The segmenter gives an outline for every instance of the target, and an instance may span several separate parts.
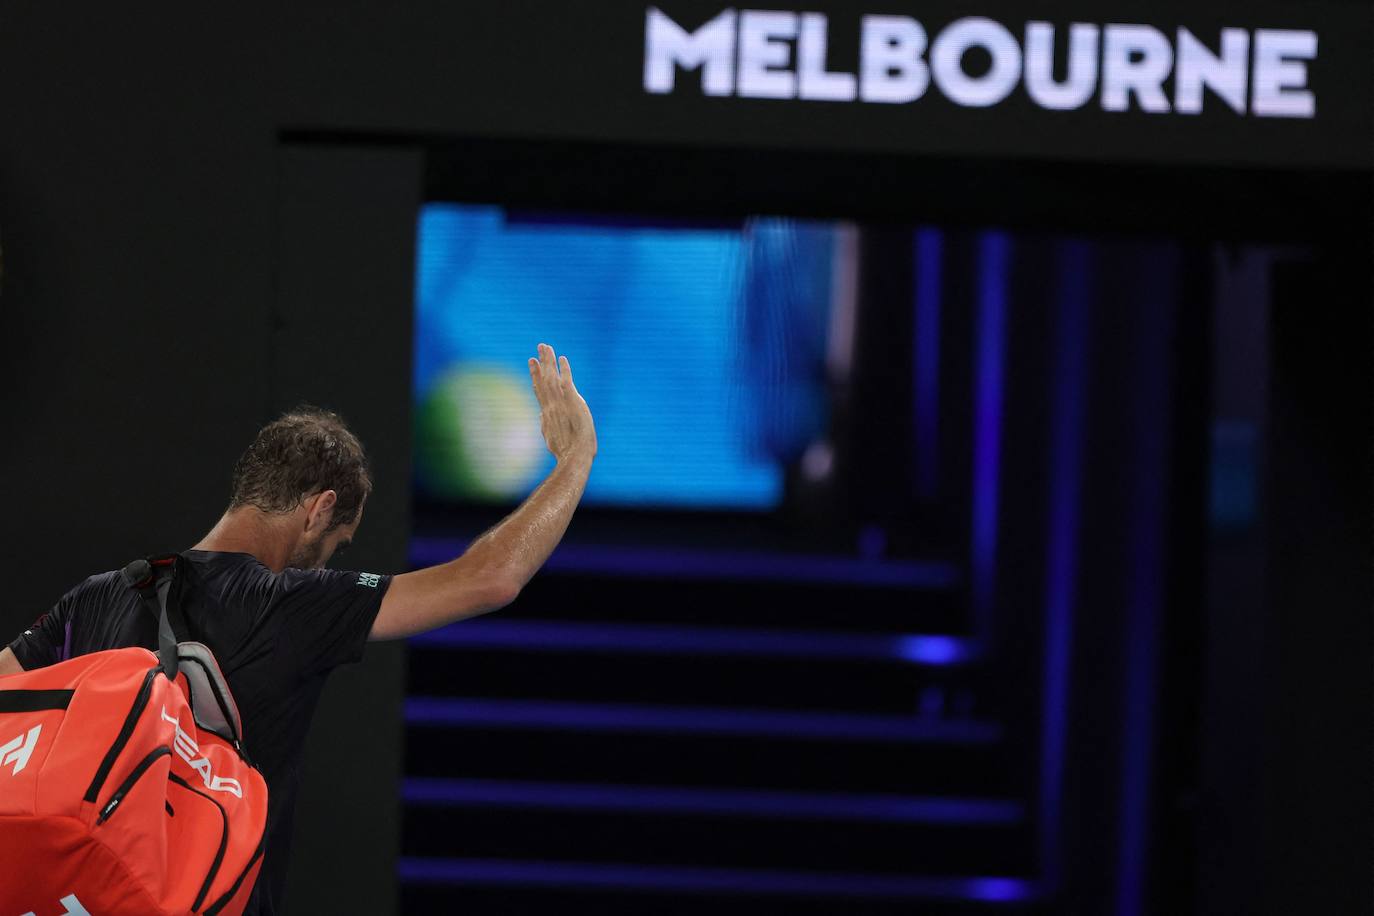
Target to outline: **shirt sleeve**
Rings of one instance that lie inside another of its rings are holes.
[[[66,659],[70,649],[70,634],[72,601],[70,593],[49,611],[41,616],[9,644],[20,665],[27,671],[51,665]]]
[[[391,576],[347,571],[286,569],[277,577],[273,612],[289,642],[301,675],[305,677],[327,671],[339,665],[358,661],[361,657],[373,624],[391,580]]]

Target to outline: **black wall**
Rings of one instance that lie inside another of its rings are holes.
[[[342,411],[369,449],[376,477],[376,493],[364,510],[365,521],[346,562],[353,568],[404,570],[409,529],[411,275],[414,259],[413,228],[422,185],[420,154],[402,149],[316,148],[284,144],[278,152],[279,210],[270,374],[273,410],[284,410],[302,401],[328,404]],[[314,722],[297,812],[298,834],[287,901],[292,912],[387,912],[394,908],[394,862],[399,812],[396,800],[402,746],[400,696],[405,652],[400,644],[371,645],[362,665],[338,672]],[[337,880],[345,867],[350,880]]]
[[[1369,393],[1374,390],[1374,311],[1371,307],[1371,249],[1366,246],[1344,246],[1316,263],[1278,268],[1273,319],[1273,386],[1268,399],[1274,451],[1265,482],[1270,505],[1267,564],[1270,610],[1262,624],[1264,680],[1254,699],[1264,707],[1263,739],[1254,763],[1261,786],[1263,869],[1267,912],[1370,912],[1374,902],[1368,867],[1374,843],[1374,786],[1370,765],[1374,752],[1369,713],[1374,704],[1370,651],[1374,636],[1374,459]]]
[[[0,366],[4,408],[11,420],[0,455],[8,495],[0,536],[20,569],[0,611],[0,630],[15,634],[81,579],[142,554],[190,546],[212,525],[227,502],[230,468],[259,426],[283,409],[305,400],[338,409],[355,425],[373,457],[377,487],[350,561],[367,570],[402,571],[408,534],[410,281],[415,209],[422,185],[415,155],[296,151],[278,141],[274,66],[284,65],[277,32],[252,15],[196,16],[168,7],[52,14],[38,7],[9,4],[0,14],[0,54],[7,62],[0,88],[8,115],[0,124],[0,240],[5,252],[0,307],[9,344]],[[295,912],[393,911],[403,652],[400,646],[373,646],[362,665],[337,675],[322,704],[309,742],[289,897]]]

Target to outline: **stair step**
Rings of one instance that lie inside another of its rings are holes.
[[[963,574],[955,564],[938,561],[876,559],[795,553],[629,546],[562,545],[555,550],[543,567],[546,572],[651,579],[693,579],[766,583],[801,583],[921,589],[951,589],[960,586]],[[440,564],[462,554],[469,543],[463,539],[416,537],[411,542],[410,561],[417,568]]]
[[[1047,897],[1008,901],[919,902],[865,898],[838,901],[828,897],[794,895],[790,897],[761,898],[751,894],[713,893],[704,890],[694,894],[655,893],[638,889],[608,890],[538,884],[530,887],[519,884],[424,884],[401,885],[401,913],[480,913],[484,916],[565,916],[569,913],[594,913],[598,916],[700,916],[758,916],[762,913],[782,912],[790,916],[910,916],[916,911],[922,916],[1048,916],[1058,912]]]
[[[482,619],[459,622],[410,638],[412,648],[515,649],[528,652],[580,652],[767,657],[788,657],[831,660],[901,662],[920,665],[949,666],[969,664],[981,657],[981,645],[972,638],[945,635],[905,633],[873,634],[824,631],[742,629],[733,627],[706,627],[648,623],[638,624],[521,619],[517,620]]]
[[[629,633],[572,632],[566,643],[557,643],[567,630],[596,632],[598,626],[562,624],[526,628],[522,621],[494,627],[472,621],[473,635],[455,636],[464,627],[454,626],[444,640],[413,642],[406,689],[410,696],[450,696],[527,701],[552,700],[600,705],[617,703],[630,693],[638,704],[669,708],[716,707],[729,710],[743,704],[762,710],[875,713],[907,719],[915,714],[964,719],[990,712],[983,705],[984,672],[976,665],[931,664],[890,655],[873,659],[855,657],[870,638],[842,634],[827,656],[815,659],[790,652],[803,650],[810,640],[764,637],[752,648],[780,650],[771,655],[716,654],[702,632],[662,653],[636,652],[610,641],[626,635],[627,641],[675,638],[651,628],[631,627]],[[951,637],[930,637],[937,641],[924,652],[955,654],[966,650],[940,644]],[[740,648],[738,644],[722,643],[728,654]]]
[[[405,771],[411,777],[479,779],[748,788],[800,792],[1014,797],[1025,791],[1024,779],[1007,762],[1007,747],[1001,742],[851,740],[838,744],[810,737],[660,730],[651,732],[570,730],[566,721],[545,727],[537,721],[486,723],[489,716],[473,717],[468,725],[410,724],[407,729]]]
[[[614,577],[553,570],[546,568],[527,585],[514,603],[500,612],[499,620],[550,620],[640,624],[649,623],[707,627],[715,626],[748,629],[810,629],[889,636],[898,633],[970,635],[968,600],[962,585],[903,585],[872,583],[758,581],[675,576],[659,578]]]
[[[637,888],[611,889],[578,886],[498,884],[494,883],[414,883],[401,885],[401,911],[405,913],[478,913],[487,916],[566,916],[570,913],[594,913],[598,916],[679,916],[758,916],[762,913],[784,913],[790,916],[873,916],[951,916],[1049,916],[1056,912],[1048,896],[1009,900],[904,900],[900,898],[841,898],[812,895],[787,895],[761,899],[755,894],[700,891],[688,894],[660,893]]]
[[[962,825],[1018,825],[1025,820],[1024,806],[1020,801],[984,798],[929,797],[865,794],[827,794],[673,786],[636,786],[449,778],[407,778],[402,782],[401,801],[410,806],[528,808],[542,810],[623,812],[704,815],[749,818],[862,821]]]
[[[508,859],[406,857],[399,859],[398,870],[402,885],[493,886],[527,888],[607,889],[676,894],[735,894],[752,896],[815,897],[851,900],[875,899],[991,903],[1023,903],[1037,901],[1042,894],[1034,880],[1015,876],[977,876],[963,877],[844,874],[774,870],[757,870]]]
[[[1002,726],[994,721],[929,719],[902,716],[708,707],[687,707],[614,703],[587,703],[455,697],[411,696],[404,701],[404,719],[409,726],[480,726],[490,728],[530,728],[559,731],[733,735],[833,741],[861,741],[887,743],[944,743],[986,745],[1001,740]]]
[[[402,817],[402,851],[408,855],[440,857],[565,859],[668,865],[684,863],[707,867],[819,870],[899,875],[921,870],[944,874],[967,874],[989,869],[999,873],[1027,871],[1034,865],[1030,831],[1021,824],[936,822],[789,817],[769,818],[679,810],[673,813],[576,809],[538,810],[522,806],[424,806],[407,806]]]

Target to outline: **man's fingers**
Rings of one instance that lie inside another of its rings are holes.
[[[538,359],[530,358],[529,363],[532,379],[536,387],[536,394],[542,398],[539,385],[543,384],[547,386],[544,390],[551,394],[556,389],[552,387],[555,383],[564,383],[568,388],[575,389],[570,363],[566,356],[557,356],[551,346],[541,343],[537,345]]]
[[[556,379],[557,375],[557,365],[553,348],[546,344],[541,343],[538,348],[540,363],[545,374],[552,379]]]
[[[530,358],[528,362],[532,385],[537,399],[542,400],[542,395],[540,391],[540,363],[538,359]]]

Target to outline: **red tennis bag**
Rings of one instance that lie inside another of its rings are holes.
[[[132,563],[123,573],[159,617],[159,654],[135,647],[98,652],[0,679],[0,916],[57,916],[61,914],[241,914],[254,885],[263,850],[267,804],[266,782],[243,753],[241,722],[229,688],[207,646],[175,637],[187,633],[174,590],[176,556]]]

